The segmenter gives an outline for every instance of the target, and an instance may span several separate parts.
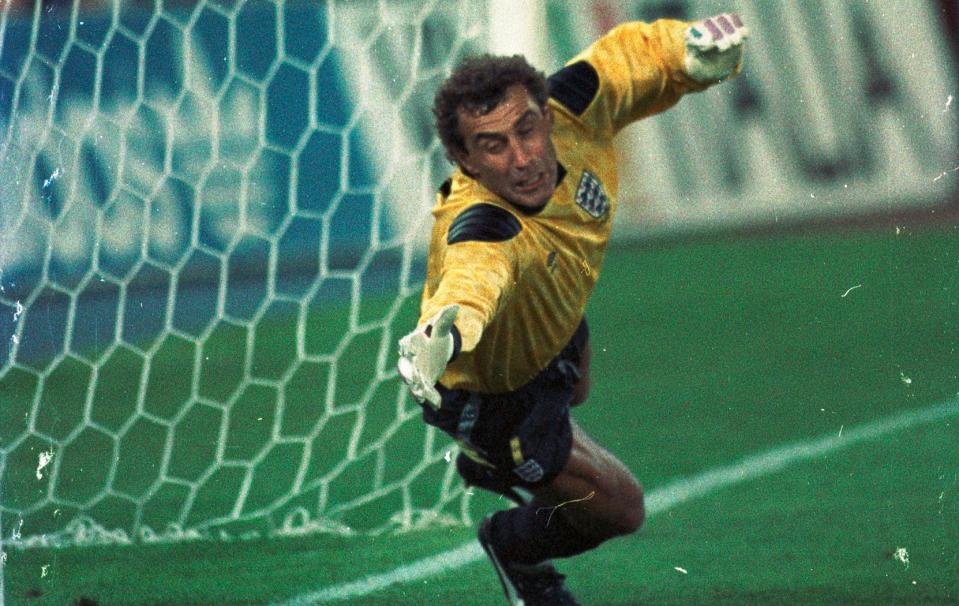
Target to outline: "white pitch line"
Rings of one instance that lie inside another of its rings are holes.
[[[721,489],[778,472],[793,464],[815,458],[825,454],[906,429],[959,415],[959,398],[945,403],[893,415],[846,430],[839,437],[833,432],[821,437],[789,444],[743,458],[737,462],[712,469],[687,478],[676,479],[648,493],[645,500],[647,516],[660,514],[688,501],[703,497]],[[283,606],[301,606],[346,600],[364,596],[397,584],[409,583],[463,567],[484,558],[484,552],[476,542],[470,542],[452,550],[418,560],[384,573],[370,575],[355,581],[330,586],[291,599]]]
[[[0,606],[4,606],[5,602],[5,577],[6,555],[4,549],[2,518],[2,508],[0,508]]]
[[[8,555],[5,549],[5,546],[3,532],[3,508],[0,506],[0,606],[5,606],[5,578]],[[4,472],[6,466],[0,466],[0,475]],[[3,492],[0,492],[0,503],[2,503]]]

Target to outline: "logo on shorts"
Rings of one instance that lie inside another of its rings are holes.
[[[605,192],[602,184],[597,177],[588,171],[584,170],[582,177],[577,189],[575,196],[576,203],[594,218],[598,219],[604,217],[608,212],[610,205],[610,200]]]
[[[540,480],[544,477],[544,470],[535,460],[529,459],[522,464],[514,468],[513,471],[517,475],[523,480],[530,483],[538,482]]]

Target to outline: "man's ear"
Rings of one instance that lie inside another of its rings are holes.
[[[455,160],[463,171],[465,173],[469,175],[476,174],[470,161],[470,157],[467,151],[463,149],[456,149],[453,153]]]
[[[553,124],[554,116],[552,111],[548,103],[542,109],[544,117],[547,121],[550,128],[552,128]]]

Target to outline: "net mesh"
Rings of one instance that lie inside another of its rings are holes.
[[[136,542],[314,532],[374,532],[466,518],[466,496],[455,476],[450,442],[424,426],[394,371],[395,341],[415,324],[432,193],[449,170],[431,129],[429,105],[437,84],[462,55],[481,46],[484,14],[471,2],[287,3],[252,0],[187,3],[117,2],[4,2],[0,16],[0,494],[4,543],[22,546]]]

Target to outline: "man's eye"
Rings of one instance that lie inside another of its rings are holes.
[[[497,153],[503,149],[503,144],[498,142],[494,143],[490,143],[483,146],[484,151],[488,153]]]

